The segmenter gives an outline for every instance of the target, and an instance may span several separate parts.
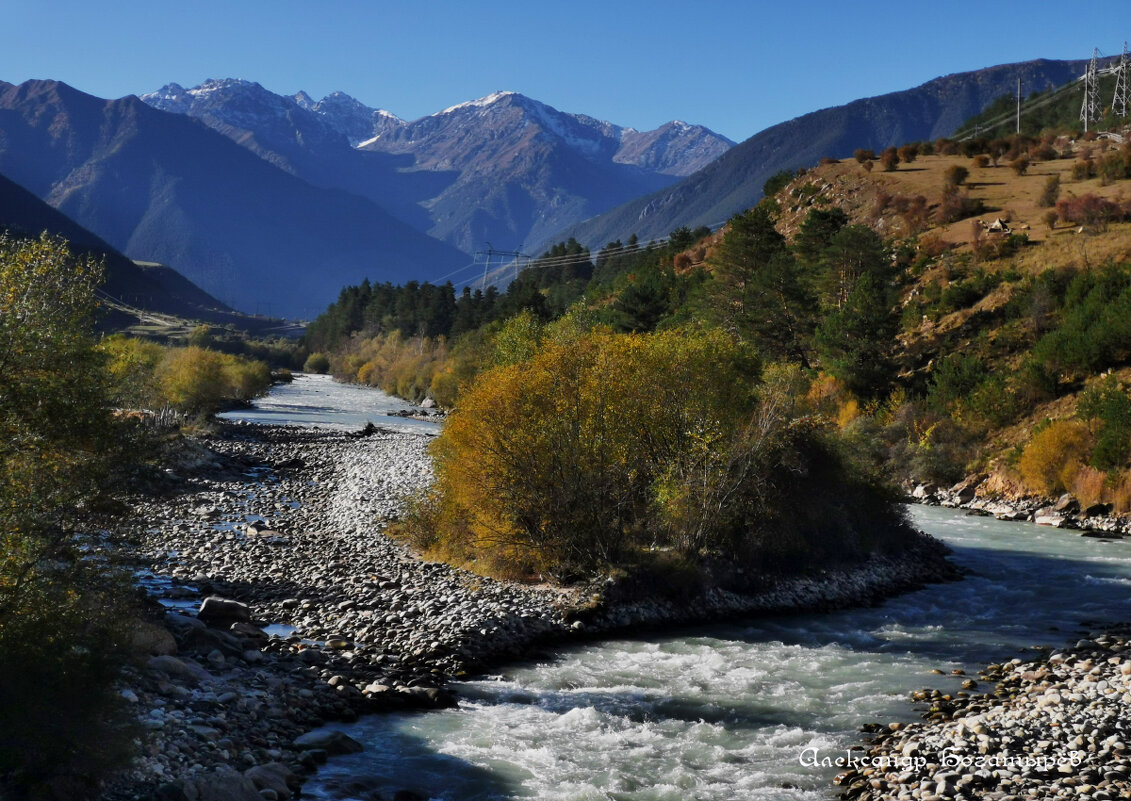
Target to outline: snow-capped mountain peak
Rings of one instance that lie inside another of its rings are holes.
[[[464,109],[489,107],[502,100],[513,97],[522,97],[518,92],[507,90],[503,90],[494,92],[484,97],[474,100],[463,102],[447,108],[431,116],[440,116]]]
[[[305,91],[286,96],[273,94],[254,82],[228,79],[208,81],[190,90],[172,83],[142,98],[151,105],[196,117],[280,167],[319,186],[331,186],[372,199],[428,233],[470,251],[483,239],[499,238],[519,243],[539,241],[568,225],[666,185],[699,168],[727,150],[732,143],[702,127],[675,121],[644,133],[583,114],[565,112],[512,90],[495,92],[408,122],[387,110],[373,108],[342,92],[333,92],[316,101]]]
[[[316,103],[305,91],[301,90],[291,97],[300,107],[311,111]]]

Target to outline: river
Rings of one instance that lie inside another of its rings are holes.
[[[290,425],[320,428],[358,430],[370,422],[381,427],[424,434],[437,434],[441,426],[436,422],[393,416],[388,413],[406,410],[421,411],[418,407],[373,388],[337,383],[330,376],[314,374],[296,374],[293,381],[274,385],[265,397],[254,400],[250,408],[234,410],[217,415],[222,419],[260,424]]]
[[[911,721],[918,715],[906,698],[912,690],[929,687],[957,693],[963,681],[984,663],[1026,655],[1034,645],[1059,646],[1106,622],[1131,620],[1131,541],[1100,541],[1059,530],[965,515],[962,511],[918,506],[908,509],[915,523],[954,548],[953,560],[970,572],[963,581],[931,586],[868,609],[735,621],[567,648],[552,654],[532,654],[529,662],[454,685],[462,699],[459,709],[431,713],[375,716],[342,728],[367,745],[364,753],[332,760],[305,789],[306,794],[327,798],[364,798],[363,787],[386,793],[408,786],[425,797],[455,801],[499,801],[518,798],[637,801],[836,798],[830,782],[839,769],[811,764],[817,759],[835,758],[860,741],[859,727],[867,722]],[[344,387],[350,408],[365,407],[364,389]],[[291,385],[316,389],[326,398],[320,383]]]

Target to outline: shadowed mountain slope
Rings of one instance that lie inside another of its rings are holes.
[[[0,171],[131,258],[170,265],[206,291],[241,310],[296,317],[312,315],[335,298],[341,286],[365,279],[400,282],[434,277],[466,263],[466,255],[411,228],[369,200],[338,190],[317,188],[262,159],[191,117],[156,110],[132,96],[116,100],[101,100],[54,81],[30,81],[18,86],[0,82]]]

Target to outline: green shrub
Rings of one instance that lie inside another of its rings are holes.
[[[307,373],[313,373],[324,374],[328,372],[330,368],[330,362],[329,357],[324,353],[316,352],[309,355],[305,361],[302,370]]]
[[[102,265],[72,257],[63,241],[44,235],[36,240],[16,240],[0,234],[0,474],[0,798],[69,799],[95,797],[100,781],[123,763],[131,751],[133,732],[121,725],[124,704],[112,688],[122,662],[120,622],[132,612],[110,577],[119,574],[78,531],[79,524],[91,525],[90,505],[110,485],[117,438],[110,416],[104,353],[95,348],[91,332]]]
[[[944,417],[932,423],[921,436],[911,445],[907,463],[904,468],[914,480],[935,483],[946,486],[956,483],[966,475],[967,465],[976,452],[975,442],[969,431],[955,421]]]
[[[1113,377],[1109,377],[1081,394],[1077,407],[1077,414],[1082,420],[1094,422],[1098,429],[1095,433],[1095,444],[1091,455],[1090,464],[1097,469],[1110,472],[1125,468],[1131,455],[1131,400],[1126,389]]]
[[[1060,324],[1037,342],[1032,351],[1033,358],[1053,374],[1071,381],[1098,372],[1105,368],[1125,363],[1131,355],[1131,271],[1125,266],[1110,266],[1078,274],[1067,287]]]
[[[763,187],[763,193],[764,197],[771,198],[775,196],[791,182],[796,175],[793,171],[786,169],[776,173],[766,180]]]
[[[986,369],[979,357],[954,353],[940,359],[931,374],[931,380],[927,403],[938,411],[946,411],[973,391],[985,379]]]

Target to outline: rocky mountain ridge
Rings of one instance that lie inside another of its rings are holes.
[[[702,126],[673,121],[653,131],[642,132],[579,114],[566,113],[515,92],[499,92],[457,105],[414,121],[405,121],[388,111],[371,108],[339,91],[316,102],[302,91],[292,96],[278,95],[249,80],[211,80],[189,90],[173,83],[140,98],[157,109],[193,116],[277,166],[318,186],[343,189],[370,199],[418,229],[471,253],[489,240],[500,246],[521,247],[638,195],[669,184],[711,162],[734,144]]]

